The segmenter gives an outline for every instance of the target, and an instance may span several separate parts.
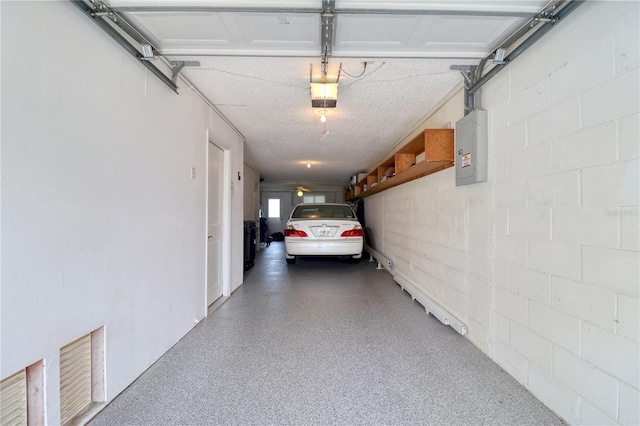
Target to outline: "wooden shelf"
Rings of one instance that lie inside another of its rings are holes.
[[[396,175],[394,178],[388,179],[365,191],[360,193],[359,196],[354,197],[351,199],[363,198],[410,181],[447,168],[452,166],[455,164],[452,162],[421,162],[412,167],[400,175]]]
[[[393,156],[384,161],[373,170],[353,188],[353,192],[347,192],[345,199],[351,201],[366,197],[404,183],[453,166],[454,134],[453,129],[425,129],[410,141],[395,152]],[[392,170],[395,170],[395,176],[382,181],[383,176]],[[416,158],[424,153],[424,159],[416,164]]]
[[[396,174],[400,174],[414,166],[416,162],[416,155],[414,154],[397,153],[395,156],[395,166]]]

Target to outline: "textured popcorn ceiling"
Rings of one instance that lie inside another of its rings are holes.
[[[458,1],[442,2],[411,0],[402,2],[366,1],[337,1],[332,55],[329,60],[327,81],[335,82],[342,62],[337,108],[328,109],[326,126],[320,122],[319,110],[311,107],[309,84],[311,64],[314,81],[319,81],[321,74],[320,0],[231,2],[211,1],[188,2],[144,1],[111,1],[170,60],[199,60],[202,66],[184,68],[181,73],[211,101],[216,107],[245,137],[245,162],[258,171],[266,184],[283,183],[310,186],[348,184],[350,176],[371,169],[422,121],[434,107],[457,87],[461,87],[462,77],[458,71],[450,71],[450,65],[474,65],[490,53],[510,34],[545,5],[545,1]],[[340,8],[377,9],[450,10],[451,14],[340,13]],[[303,13],[286,10],[293,7],[310,9]],[[261,7],[262,11],[238,10],[243,7]],[[199,6],[194,12],[174,7]],[[155,9],[141,9],[136,6],[160,6]],[[279,8],[278,12],[268,12],[273,7]],[[231,6],[236,10],[219,9]]]
[[[342,74],[340,78],[337,108],[327,109],[326,134],[324,125],[320,122],[319,109],[312,108],[309,92],[309,63],[319,70],[319,60],[306,58],[249,58],[201,57],[201,67],[188,70],[185,74],[246,137],[246,163],[257,169],[267,182],[288,181],[309,185],[319,183],[347,185],[350,176],[368,169],[414,128],[435,105],[461,81],[460,73],[449,71],[449,61],[421,59],[376,59],[359,79]],[[353,75],[359,75],[364,67],[360,60],[342,60],[343,68]],[[330,76],[336,76],[339,59],[329,60]],[[311,168],[306,167],[307,162],[312,164]]]

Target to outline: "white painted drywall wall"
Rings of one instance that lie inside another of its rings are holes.
[[[553,410],[572,424],[639,424],[639,324],[640,320],[639,251],[639,72],[639,2],[586,2],[484,87],[480,92],[481,106],[490,112],[489,181],[475,185],[454,187],[456,171],[452,168],[365,198],[367,225],[373,229],[377,249],[394,261],[394,272],[407,276],[424,292],[468,324],[468,338]],[[439,128],[462,117],[462,95],[458,94],[420,127]]]
[[[256,170],[245,164],[244,167],[244,174],[243,178],[244,182],[244,220],[252,220],[258,222],[260,206],[260,178],[259,174]]]
[[[168,89],[69,2],[1,2],[2,86],[1,313],[1,379],[40,359],[46,359],[47,423],[59,423],[59,347],[99,327],[105,325],[107,398],[111,400],[206,315],[205,269],[206,219],[205,215],[207,138],[226,149],[230,183],[243,166],[242,139],[196,95],[180,81],[180,96]],[[228,260],[231,289],[242,284],[242,217],[230,215]],[[242,185],[236,185],[231,193],[229,210],[242,211]],[[191,180],[191,167],[196,167],[196,178]]]

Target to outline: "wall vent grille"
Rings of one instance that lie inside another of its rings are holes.
[[[91,359],[91,334],[88,334],[61,348],[60,353],[60,408],[61,422],[63,425],[68,423],[92,402]]]
[[[27,423],[27,398],[26,369],[22,370],[5,379],[0,382],[0,422],[3,426],[14,425],[23,425]]]

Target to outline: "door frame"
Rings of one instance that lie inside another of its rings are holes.
[[[223,251],[222,256],[222,263],[223,297],[229,297],[231,294],[231,232],[232,204],[231,200],[232,192],[232,181],[230,176],[231,164],[231,154],[229,150],[216,145],[223,150],[223,195],[222,216],[223,222],[222,235],[223,239],[222,244]]]
[[[231,182],[229,174],[230,166],[230,154],[229,150],[220,145],[215,143],[209,136],[209,131],[207,128],[205,149],[206,157],[206,171],[205,176],[208,176],[210,166],[209,161],[209,144],[212,144],[223,152],[222,171],[223,180],[222,184],[221,203],[221,227],[220,260],[222,287],[222,297],[226,297],[230,296],[231,282],[231,264],[230,260],[231,250],[231,229],[230,225],[231,215]],[[204,265],[205,269],[204,280],[204,296],[203,301],[205,308],[205,317],[208,310],[207,298],[208,284],[208,243],[209,209],[208,205],[209,189],[208,177],[205,182],[205,218],[204,243],[205,247],[204,254]]]

